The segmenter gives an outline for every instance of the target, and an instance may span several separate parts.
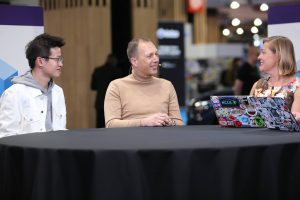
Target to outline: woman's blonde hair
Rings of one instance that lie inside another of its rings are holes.
[[[280,75],[289,76],[293,75],[296,73],[297,69],[295,58],[295,54],[293,44],[289,38],[281,36],[274,36],[263,39],[263,43],[267,43],[269,44],[269,48],[276,56],[277,54],[278,61],[277,59],[279,73]]]

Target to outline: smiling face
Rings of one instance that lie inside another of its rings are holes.
[[[271,73],[277,71],[278,71],[278,57],[274,52],[273,53],[269,47],[269,43],[267,42],[265,42],[258,57],[258,59],[260,63],[259,70],[262,72],[267,73]]]
[[[296,73],[297,67],[295,59],[295,56],[293,44],[291,40],[285,37],[281,36],[271,36],[271,37],[263,39],[263,48],[261,53],[258,58],[260,60],[261,64],[260,70],[263,72],[266,72],[270,74],[284,76],[292,76]]]
[[[142,78],[149,78],[153,76],[157,75],[158,71],[159,59],[158,51],[154,44],[152,42],[148,42],[140,41],[138,45],[136,55],[133,57],[131,59],[132,66],[134,70],[135,75],[136,75]]]
[[[59,61],[58,58],[60,58],[62,57],[61,48],[57,47],[55,47],[50,49],[50,53],[49,57],[50,59],[45,58],[41,58],[45,61],[43,62],[42,63],[43,67],[41,68],[44,76],[50,78],[50,79],[59,77],[61,73],[61,69],[63,65],[62,61]],[[55,59],[56,57],[57,59]]]

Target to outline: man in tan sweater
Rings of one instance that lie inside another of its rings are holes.
[[[132,74],[120,79],[117,79],[111,82],[107,90],[104,104],[106,128],[119,127],[157,126],[163,126],[182,125],[183,123],[180,115],[178,102],[176,92],[171,82],[164,79],[154,77],[158,74],[159,58],[157,49],[153,43],[150,40],[138,38],[129,42],[127,50],[127,54],[132,67]]]

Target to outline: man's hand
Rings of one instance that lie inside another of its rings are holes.
[[[167,114],[163,113],[158,113],[154,114],[148,117],[141,120],[141,126],[170,126],[174,124],[173,122]]]

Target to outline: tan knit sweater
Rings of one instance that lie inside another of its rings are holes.
[[[183,124],[180,114],[176,92],[171,82],[164,79],[153,77],[152,81],[142,82],[135,79],[132,74],[126,77],[112,81],[109,86],[106,93],[104,105],[106,128],[119,127],[134,127],[141,126],[141,119],[145,118],[156,113],[165,113],[179,125]]]

